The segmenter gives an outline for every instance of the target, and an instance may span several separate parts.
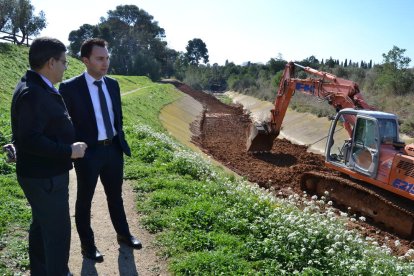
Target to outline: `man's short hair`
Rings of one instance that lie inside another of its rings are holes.
[[[82,57],[89,58],[92,52],[93,46],[106,47],[107,47],[108,43],[104,39],[98,38],[92,38],[85,40],[81,46],[80,50],[81,56]]]
[[[65,53],[67,49],[63,43],[57,39],[48,37],[41,37],[33,40],[29,50],[29,62],[31,69],[39,69],[43,67],[50,58],[59,59],[63,53]]]

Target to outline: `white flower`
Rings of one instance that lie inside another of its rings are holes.
[[[398,247],[401,245],[400,241],[398,240],[397,239],[394,243],[395,246]]]
[[[359,219],[360,221],[365,222],[366,220],[367,219],[363,216],[360,216]]]
[[[410,256],[414,255],[414,249],[409,249],[406,253],[405,255]]]

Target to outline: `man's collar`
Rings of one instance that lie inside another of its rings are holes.
[[[93,83],[95,81],[102,81],[104,80],[103,77],[100,79],[98,79],[98,80],[93,77],[86,71],[84,73],[86,81],[88,82],[86,83]]]
[[[48,78],[41,74],[33,70],[29,70],[40,76],[42,79],[54,92],[59,93],[57,89],[54,87],[52,83]]]

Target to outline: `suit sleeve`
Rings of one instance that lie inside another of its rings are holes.
[[[49,119],[47,111],[48,107],[43,105],[42,98],[35,94],[38,93],[29,93],[20,98],[19,108],[22,112],[19,112],[17,120],[19,126],[17,134],[17,139],[19,142],[19,146],[25,151],[40,156],[56,158],[70,158],[72,151],[70,145],[56,142],[50,139],[43,134]]]

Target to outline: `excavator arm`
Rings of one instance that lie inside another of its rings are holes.
[[[364,109],[373,110],[375,109],[368,105],[361,94],[358,86],[355,82],[337,77],[332,74],[296,64],[289,61],[286,65],[281,79],[274,104],[274,108],[271,111],[270,121],[258,124],[253,124],[250,126],[247,143],[247,151],[254,152],[270,151],[272,147],[274,139],[279,135],[284,117],[292,97],[295,91],[299,91],[325,100],[338,111],[344,108]],[[295,68],[299,67],[309,74],[318,77],[302,79],[294,78]],[[344,117],[346,128],[350,131],[355,122],[346,120],[348,119]]]

